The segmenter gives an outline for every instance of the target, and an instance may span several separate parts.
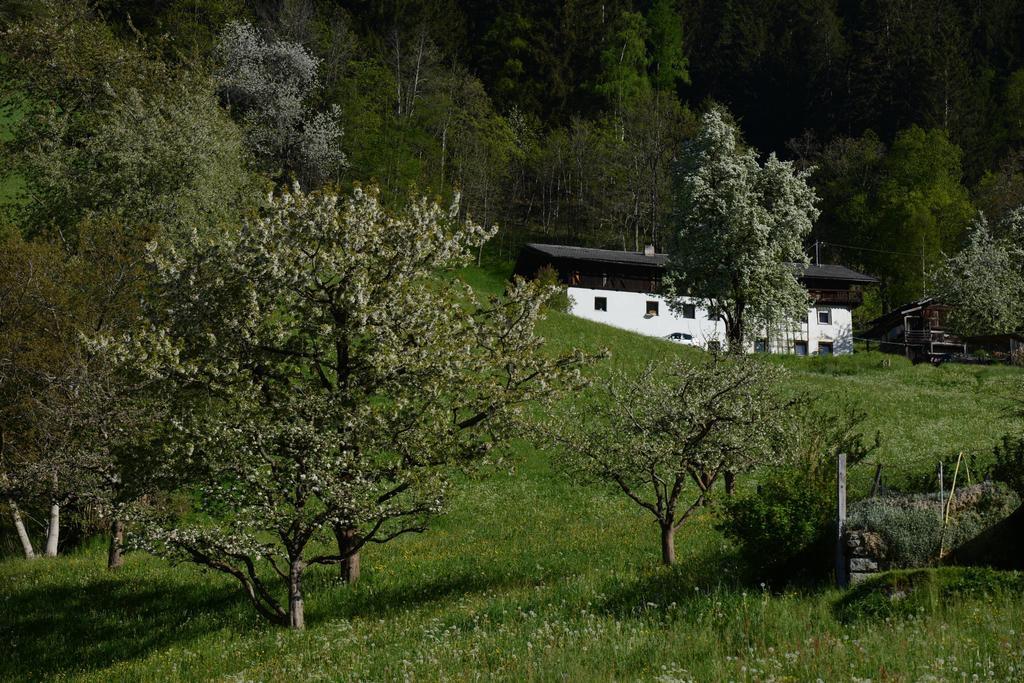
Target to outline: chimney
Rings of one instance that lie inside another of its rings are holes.
[[[644,247],[644,256],[654,256],[656,254],[654,245],[650,244]]]

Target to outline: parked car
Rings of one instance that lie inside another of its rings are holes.
[[[678,343],[689,345],[694,345],[692,334],[677,332],[676,333],[672,333],[666,336],[666,339]]]

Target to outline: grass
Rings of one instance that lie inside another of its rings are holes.
[[[99,540],[59,560],[0,561],[0,638],[8,646],[0,660],[0,679],[155,680],[229,679],[234,680],[650,680],[740,681],[961,680],[1020,680],[1024,673],[1024,599],[1018,594],[966,594],[937,609],[846,624],[835,616],[841,593],[825,588],[776,594],[740,582],[732,550],[713,528],[713,510],[704,511],[681,529],[677,540],[678,566],[660,569],[656,527],[646,514],[610,490],[575,486],[553,470],[545,453],[517,442],[494,468],[462,478],[447,513],[426,534],[406,537],[363,554],[363,579],[354,588],[337,584],[330,569],[311,570],[307,584],[307,632],[293,633],[262,624],[231,582],[221,576],[135,554],[119,574],[107,574]],[[964,450],[983,452],[1006,430],[1021,428],[1008,399],[1020,376],[1012,369],[959,366],[915,367],[891,357],[867,354],[835,359],[774,359],[791,369],[791,390],[824,394],[831,400],[861,404],[884,439],[880,459],[908,476],[929,471],[936,459]],[[613,356],[597,375],[616,367],[629,369],[691,350],[553,313],[542,327],[552,346],[609,347]],[[472,268],[467,277],[481,291],[501,291],[501,270]],[[872,466],[864,464],[851,478],[865,486]]]

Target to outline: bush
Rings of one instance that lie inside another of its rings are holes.
[[[882,560],[891,568],[911,568],[928,566],[938,561],[941,548],[952,550],[975,537],[1013,512],[1020,503],[1018,495],[1002,484],[986,483],[958,490],[950,506],[949,524],[943,530],[944,501],[940,501],[935,494],[921,494],[872,498],[857,502],[850,507],[847,523],[849,529],[875,532],[881,537],[884,547]]]
[[[995,481],[1004,482],[1019,495],[1024,496],[1024,437],[1013,437],[1009,435],[1004,435],[1001,441],[993,448],[994,463],[987,472],[988,476]]]
[[[862,461],[880,445],[878,435],[868,439],[859,431],[867,415],[853,407],[842,411],[812,403],[805,403],[796,415],[787,468],[772,472],[763,482],[757,493],[736,496],[726,502],[719,529],[738,544],[742,558],[755,579],[777,584],[791,579],[806,580],[828,577],[832,566],[832,535],[834,527],[836,458],[838,453],[846,453],[850,467]]]
[[[739,545],[742,558],[755,579],[775,584],[788,579],[811,579],[826,576],[830,568],[834,501],[830,495],[805,477],[769,479],[756,493],[735,496],[726,501],[719,529]]]
[[[834,606],[834,613],[841,622],[848,623],[869,619],[876,620],[903,618],[934,613],[953,603],[968,600],[990,600],[1024,594],[1024,575],[1018,572],[1003,572],[985,568],[943,567],[945,568],[887,572],[861,583],[845,594]]]

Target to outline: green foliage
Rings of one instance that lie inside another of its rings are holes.
[[[988,605],[1008,600],[1017,600],[1024,592],[1024,575],[1017,572],[1006,572],[983,568],[944,567],[944,568],[888,572],[857,585],[836,602],[834,610],[836,617],[846,624],[867,621],[877,624],[895,619],[925,618],[930,615],[950,612],[959,604],[970,601],[981,602]]]
[[[557,270],[548,264],[539,269],[534,278],[538,285],[548,288],[557,288],[557,293],[551,296],[544,305],[546,309],[563,313],[567,313],[570,306],[569,296],[565,286],[561,284]]]
[[[961,150],[942,130],[913,127],[900,131],[889,148],[870,130],[858,139],[836,139],[822,152],[815,180],[824,197],[822,223],[816,234],[841,245],[835,250],[842,262],[857,265],[882,278],[883,309],[919,298],[926,289],[925,275],[939,266],[944,254],[955,253],[973,212],[967,191],[962,183]]]
[[[723,506],[723,519],[718,525],[724,535],[739,544],[741,556],[754,581],[765,581],[773,585],[806,579],[819,579],[826,575],[830,567],[831,530],[834,525],[834,497],[810,481],[798,470],[792,469],[773,474],[759,484],[756,492],[743,493],[726,500]]]
[[[963,336],[1012,333],[1024,329],[1024,250],[1011,229],[1008,236],[1000,239],[994,238],[983,215],[979,215],[972,226],[966,246],[957,254],[948,258],[937,276],[936,293],[942,302],[952,306],[948,320],[950,327]]]
[[[994,480],[1004,483],[1019,495],[1024,496],[1024,437],[1018,436],[1004,435],[1001,441],[994,446],[993,451],[994,461],[986,473]]]
[[[657,90],[674,91],[679,83],[689,84],[688,60],[684,51],[682,18],[674,7],[676,3],[672,0],[654,0],[647,15],[651,59],[651,83]]]
[[[620,111],[630,105],[649,92],[650,86],[647,70],[650,60],[647,53],[646,40],[649,30],[642,14],[631,12],[622,12],[616,23],[616,28],[607,47],[600,57],[603,67],[594,90],[606,98],[616,110]]]
[[[880,435],[869,438],[863,433],[867,413],[851,407],[845,411],[821,404],[807,403],[797,411],[794,432],[784,464],[770,469],[759,481],[757,489],[739,494],[725,501],[719,529],[739,545],[741,557],[755,579],[777,584],[798,580],[818,580],[828,575],[831,565],[835,507],[835,464],[838,453],[847,453],[849,467],[853,467],[880,448]]]

